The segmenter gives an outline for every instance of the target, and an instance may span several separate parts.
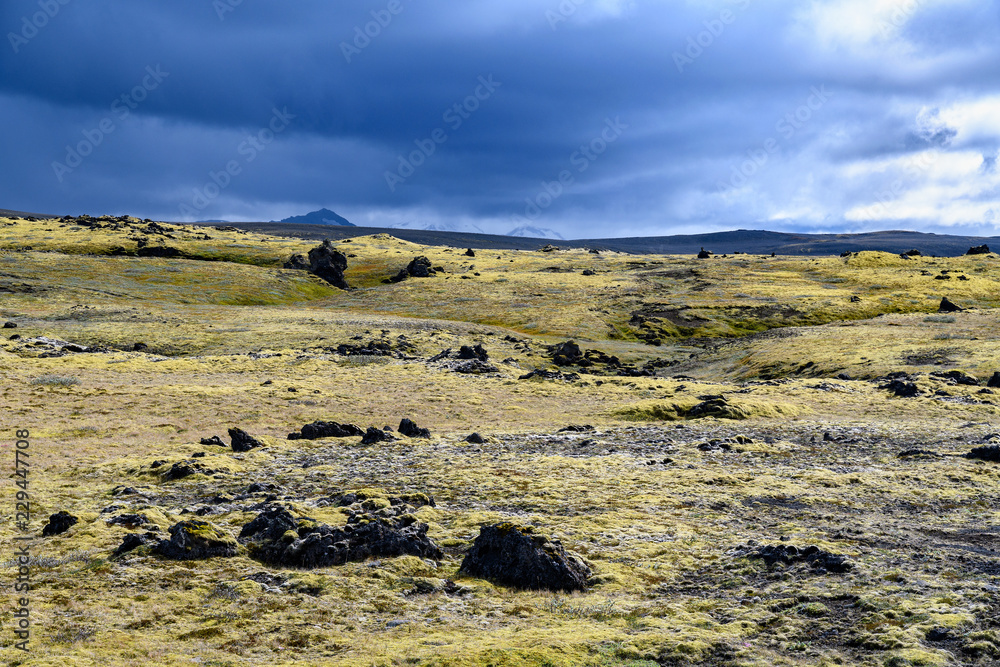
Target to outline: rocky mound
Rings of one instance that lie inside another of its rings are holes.
[[[524,589],[562,591],[584,590],[591,572],[589,567],[580,560],[567,554],[559,541],[551,541],[543,536],[534,534],[532,528],[519,526],[509,523],[482,527],[479,535],[461,565],[460,572],[472,576],[480,577],[502,584]]]
[[[347,257],[342,253],[336,250],[329,239],[325,239],[322,244],[310,250],[308,254],[308,260],[300,254],[294,255],[284,264],[284,268],[288,269],[307,270],[340,289],[350,289],[344,275],[347,265]]]
[[[304,425],[299,432],[293,432],[288,435],[287,439],[292,440],[305,439],[312,440],[326,438],[342,438],[359,436],[363,436],[365,433],[360,427],[353,424],[342,424],[337,422],[318,421]]]
[[[238,428],[227,429],[231,439],[231,447],[234,452],[246,452],[251,450],[251,449],[264,446],[262,442],[251,436],[246,432]]]
[[[79,521],[78,518],[64,511],[61,511],[54,514],[50,515],[49,520],[42,532],[43,537],[58,535],[66,532]]]
[[[971,459],[975,459],[1000,463],[1000,446],[996,445],[989,446],[984,446],[975,448],[965,455],[966,458]]]
[[[170,540],[161,540],[154,549],[154,552],[166,558],[177,560],[197,560],[215,557],[232,557],[238,553],[238,544],[233,538],[208,522],[197,520],[191,520],[178,523],[169,528]]]
[[[273,507],[260,514],[242,529],[238,541],[247,545],[252,557],[264,563],[289,567],[313,568],[344,564],[351,561],[362,561],[370,557],[391,557],[409,555],[425,558],[439,559],[443,557],[441,549],[426,536],[428,525],[417,522],[412,516],[391,517],[368,514],[353,514],[343,528],[334,528],[307,518],[294,519],[285,508]]]

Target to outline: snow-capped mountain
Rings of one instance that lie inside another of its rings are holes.
[[[390,228],[395,229],[402,229],[432,231],[473,233],[482,234],[486,233],[476,225],[463,223],[453,223],[431,222],[422,223],[418,222],[405,222],[391,225]]]
[[[554,239],[559,240],[564,240],[564,237],[551,229],[534,227],[527,225],[522,225],[506,233],[507,236]]]

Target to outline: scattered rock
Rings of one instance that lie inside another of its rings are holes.
[[[800,562],[808,563],[812,569],[822,574],[829,572],[840,573],[848,572],[853,569],[853,564],[844,557],[820,549],[813,545],[802,549],[789,545],[764,545],[753,551],[741,554],[753,559],[762,559],[769,567],[779,562],[789,565]]]
[[[702,247],[700,251],[697,255],[698,259],[707,259],[711,257],[713,253],[709,251],[706,250]]]
[[[145,515],[139,514],[125,514],[112,517],[105,522],[110,526],[119,525],[131,529],[133,529],[143,525],[147,525],[151,523],[149,519]]]
[[[125,536],[122,543],[112,554],[111,558],[117,558],[142,546],[149,544],[157,543],[159,539],[155,532],[148,532],[144,534],[129,533]]]
[[[487,441],[477,432],[475,432],[464,438],[465,442],[476,444],[483,444]]]
[[[947,641],[955,637],[949,629],[941,627],[933,627],[925,633],[925,639],[930,642],[940,642]]]
[[[595,430],[592,425],[587,424],[585,425],[569,425],[561,428],[557,430],[557,433],[564,433],[568,432],[573,433],[578,433],[591,432]]]
[[[197,474],[210,474],[215,471],[205,469],[202,465],[197,463],[191,464],[187,462],[177,462],[171,466],[163,476],[163,481],[173,481],[185,478]]]
[[[582,273],[583,276],[593,276],[597,274],[592,270],[590,269],[585,269]]]
[[[938,308],[938,312],[946,313],[955,312],[961,312],[963,309],[949,300],[947,297],[943,297]]]
[[[168,540],[160,540],[154,551],[165,558],[176,560],[197,560],[215,557],[232,557],[238,553],[238,544],[234,539],[210,523],[200,520],[181,521],[170,527],[169,532],[172,537]]]
[[[6,329],[13,329],[18,327],[17,323],[12,322],[8,321],[3,324],[3,328]]]
[[[1000,463],[1000,445],[989,445],[975,448],[965,455],[966,458]]]
[[[293,254],[283,265],[283,269],[304,270],[310,270],[310,263],[304,255],[300,254]]]
[[[995,372],[987,382],[987,387],[994,388],[1000,388],[1000,372]]]
[[[918,387],[915,383],[906,381],[902,379],[893,379],[887,384],[880,386],[879,389],[890,391],[894,396],[901,397],[914,397],[920,395],[920,391]]]
[[[216,435],[209,438],[203,438],[200,440],[200,444],[206,446],[213,446],[226,447],[225,442],[218,436]]]
[[[430,438],[431,436],[429,429],[419,427],[411,420],[407,418],[403,418],[400,423],[398,428],[398,432],[403,435],[412,438]]]
[[[231,447],[234,452],[246,452],[251,450],[251,449],[264,446],[264,444],[241,429],[237,428],[228,429],[231,440]]]
[[[363,436],[365,432],[360,427],[353,424],[342,424],[337,422],[317,421],[310,424],[304,425],[299,433],[291,433],[287,436],[289,440],[305,439],[312,440],[326,438],[342,438],[359,436]]]
[[[919,458],[923,459],[940,458],[940,454],[928,450],[918,449],[909,449],[901,452],[897,455],[899,459],[910,458]]]
[[[498,373],[499,369],[495,366],[484,361],[475,359],[454,365],[451,369],[455,372],[466,374],[479,374]]]
[[[568,554],[558,541],[551,541],[543,536],[534,534],[532,528],[519,526],[509,523],[502,523],[497,525],[483,526],[472,547],[461,564],[460,572],[467,575],[484,578],[498,583],[522,589],[559,591],[571,591],[584,590],[591,572],[589,567],[579,559]]]
[[[932,373],[931,376],[933,377],[946,380],[953,384],[968,386],[977,386],[981,383],[977,378],[969,374],[959,370],[946,371],[948,372]]]
[[[573,373],[563,373],[556,371],[551,371],[543,369],[536,369],[519,377],[518,380],[527,380],[536,378],[550,380],[554,380],[575,381],[580,379],[579,374]]]
[[[469,250],[468,248],[464,254],[464,255],[470,257],[475,257],[476,255],[473,249],[469,248]]]
[[[966,254],[967,255],[975,255],[988,254],[991,252],[988,245],[984,244],[980,246],[970,247]]]
[[[910,250],[902,254],[909,257],[913,257],[922,256],[922,254],[919,250],[913,249]]]
[[[65,511],[61,511],[51,515],[48,522],[42,531],[42,536],[46,537],[58,535],[66,532],[74,525],[78,523],[79,519]]]
[[[251,556],[261,562],[289,567],[314,568],[341,564],[352,561],[362,561],[370,557],[392,557],[408,555],[437,560],[443,558],[443,551],[426,536],[428,525],[417,522],[413,517],[387,518],[370,514],[353,514],[343,528],[332,528],[308,518],[294,519],[286,509],[272,506],[242,528],[238,541],[247,545]]]
[[[378,429],[374,427],[368,427],[360,443],[364,445],[375,444],[381,442],[387,442],[394,441],[397,439],[386,431]]]
[[[463,360],[472,359],[476,359],[482,361],[488,361],[488,354],[485,348],[481,344],[477,344],[471,347],[466,345],[461,346],[459,351],[458,358]]]
[[[539,249],[540,252],[547,252],[545,253],[556,251],[560,249],[559,247],[551,244],[548,244]]]

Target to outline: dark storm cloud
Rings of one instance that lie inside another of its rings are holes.
[[[126,212],[157,218],[271,219],[326,206],[363,221],[464,222],[504,233],[519,219],[574,237],[746,227],[895,226],[901,217],[860,221],[882,178],[906,166],[892,162],[929,149],[996,155],[997,128],[984,118],[998,92],[995,8],[972,2],[902,2],[895,13],[873,3],[839,0],[808,6],[801,3],[574,0],[491,2],[270,2],[190,0],[165,5],[116,1],[16,0],[0,7],[0,111],[6,156],[0,193],[5,207],[53,212]],[[939,217],[934,206],[900,196],[898,209]],[[948,179],[938,166],[910,179]],[[932,224],[916,214],[912,225]]]

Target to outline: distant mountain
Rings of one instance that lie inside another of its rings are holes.
[[[401,229],[431,231],[468,233],[484,234],[485,232],[480,228],[471,224],[431,222],[425,223],[411,222],[392,224],[389,228],[396,229]]]
[[[561,240],[565,239],[561,235],[554,231],[546,228],[539,228],[526,225],[522,225],[506,233],[506,236],[552,239]]]
[[[228,224],[229,221],[225,220],[200,220],[202,221],[198,221],[194,224],[217,224],[221,223]]]
[[[354,227],[355,225],[329,209],[324,208],[304,215],[291,217],[278,221],[271,221],[274,222],[297,224],[332,225],[339,226],[349,226]]]

